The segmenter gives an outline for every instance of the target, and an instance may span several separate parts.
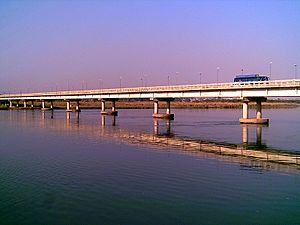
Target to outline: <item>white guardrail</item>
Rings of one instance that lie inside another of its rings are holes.
[[[294,88],[300,87],[300,79],[294,79],[292,80],[276,80],[270,81],[248,82],[235,82],[221,83],[203,84],[183,85],[161,86],[145,87],[125,88],[103,89],[88,90],[66,91],[47,92],[27,93],[22,93],[4,94],[0,95],[0,101],[2,97],[3,98],[33,97],[60,96],[72,96],[85,95],[108,94],[114,94],[149,93],[174,92],[204,91],[217,90],[228,90],[255,89],[266,88],[270,89],[275,88]]]

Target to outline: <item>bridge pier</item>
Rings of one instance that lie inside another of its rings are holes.
[[[13,102],[11,101],[9,101],[9,108],[12,108],[13,106]]]
[[[154,103],[154,107],[153,118],[159,118],[173,120],[174,118],[174,114],[171,113],[171,106],[170,102],[174,100],[173,98],[161,98],[163,99],[153,99]],[[160,100],[162,101],[166,101],[167,106],[166,107],[166,111],[165,115],[164,113],[159,113],[159,102]]]
[[[79,101],[76,101],[76,106],[75,110],[76,112],[80,112],[81,111],[80,106],[80,105]]]
[[[118,111],[116,109],[115,102],[118,100],[116,99],[110,99],[111,103],[112,101],[112,106],[111,111],[106,111],[105,104],[106,100],[104,99],[102,99],[101,102],[101,115],[107,115],[116,116],[118,115]]]
[[[67,106],[66,111],[68,112],[72,112],[71,107],[70,101],[68,99],[66,102]]]
[[[51,110],[55,109],[53,107],[53,101],[50,101],[50,110]]]
[[[245,98],[243,102],[243,118],[240,119],[240,123],[247,124],[267,124],[269,123],[269,119],[265,118],[262,118],[262,104],[261,106],[262,101],[266,101],[266,98],[262,97],[255,97],[251,98]],[[256,103],[256,118],[249,118],[249,109],[248,105],[249,101],[255,101]]]
[[[43,99],[42,104],[41,110],[44,110],[42,111],[46,110],[45,105],[45,101]]]
[[[27,102],[25,101],[22,103],[24,104],[23,107],[26,108],[27,108]]]

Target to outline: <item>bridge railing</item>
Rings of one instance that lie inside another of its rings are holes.
[[[71,96],[94,95],[105,94],[140,93],[169,92],[192,91],[222,90],[231,89],[233,90],[238,89],[246,89],[265,88],[296,87],[300,87],[300,80],[275,80],[271,81],[249,82],[235,82],[221,83],[203,84],[181,85],[164,86],[142,87],[125,88],[103,89],[88,90],[68,91],[46,92],[34,93],[30,93],[8,94],[0,95],[0,99],[3,98],[29,97],[62,96]]]

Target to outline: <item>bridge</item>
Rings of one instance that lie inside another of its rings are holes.
[[[80,111],[80,100],[92,99],[101,101],[101,114],[106,115],[117,115],[117,111],[114,103],[120,99],[149,99],[154,101],[154,110],[153,117],[173,119],[175,115],[171,113],[171,102],[176,98],[237,98],[243,100],[243,115],[239,122],[244,123],[259,123],[264,124],[269,123],[269,119],[262,117],[262,102],[267,100],[268,97],[300,97],[300,79],[292,80],[280,80],[268,81],[246,82],[215,83],[211,84],[178,85],[170,86],[137,87],[133,88],[98,89],[92,90],[63,91],[47,92],[32,93],[4,94],[0,95],[0,101],[8,103],[11,108],[13,107],[13,102],[23,102],[25,109],[28,102],[38,101],[42,101],[42,110],[46,110],[45,105],[46,100],[50,102],[50,109],[53,109],[53,101],[65,101],[67,111],[71,111],[70,106],[71,101],[76,102],[76,111]],[[249,110],[248,103],[251,101],[256,102],[256,118],[249,118]],[[164,100],[167,104],[167,108],[165,113],[159,113],[159,102]],[[112,101],[112,106],[111,111],[106,111],[105,104],[106,101]]]

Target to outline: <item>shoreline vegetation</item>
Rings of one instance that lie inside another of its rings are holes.
[[[242,101],[236,100],[208,100],[206,101],[196,101],[192,102],[188,101],[175,101],[171,102],[171,107],[175,109],[183,109],[187,108],[194,109],[242,109]],[[116,101],[116,109],[153,109],[153,101]],[[271,100],[262,103],[262,107],[270,109],[275,108],[295,108],[300,106],[300,102],[296,101],[288,100]],[[100,109],[101,105],[100,101],[80,101],[80,109]],[[66,103],[62,101],[53,102],[54,109],[66,109]],[[0,104],[0,110],[5,110],[9,109],[9,105]],[[41,108],[41,102],[34,102],[34,108]],[[163,102],[159,102],[159,108],[166,108],[166,103],[162,101]],[[13,109],[24,109],[22,103],[19,103],[19,108],[14,105]],[[250,102],[249,105],[250,108],[256,108],[255,102]],[[112,104],[109,100],[106,103],[106,108],[111,108]],[[75,108],[76,104],[75,102],[71,102],[71,108]],[[46,102],[45,106],[48,108],[50,107],[50,103]],[[30,105],[28,104],[26,109],[31,109]]]

